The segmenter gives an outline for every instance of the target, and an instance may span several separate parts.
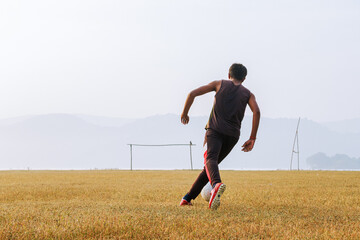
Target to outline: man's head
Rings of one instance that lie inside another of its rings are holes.
[[[245,80],[247,74],[247,70],[245,66],[241,64],[237,63],[233,63],[229,69],[229,79],[233,79],[242,82]]]

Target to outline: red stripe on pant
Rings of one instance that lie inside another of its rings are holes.
[[[204,155],[204,164],[207,176],[209,180],[211,186],[212,186],[210,174],[208,169],[206,165],[207,157],[207,150],[205,150]]]

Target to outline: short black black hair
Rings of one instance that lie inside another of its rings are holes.
[[[237,80],[242,81],[244,80],[247,74],[247,70],[245,66],[241,64],[237,63],[235,63],[230,66],[229,71],[230,78],[233,78]]]

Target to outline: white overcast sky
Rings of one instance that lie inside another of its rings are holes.
[[[275,118],[280,117],[304,117],[317,121],[330,121],[360,117],[360,1],[356,0],[295,0],[243,0],[183,0],[179,1],[163,0],[130,0],[126,1],[114,0],[57,0],[32,1],[0,0],[0,118],[5,118],[33,114],[62,113],[74,113],[133,118],[170,113],[180,114],[187,94],[191,90],[210,81],[227,78],[228,67],[234,62],[243,63],[248,69],[248,77],[244,83],[257,97],[263,116]],[[208,115],[212,104],[213,94],[197,98],[189,115]]]

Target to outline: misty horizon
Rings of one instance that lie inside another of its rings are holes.
[[[185,126],[180,123],[180,116],[172,114],[160,115],[139,119],[132,119],[110,118],[98,116],[63,114],[50,114],[3,120],[0,119],[0,154],[1,164],[0,169],[118,169],[129,169],[129,144],[156,144],[193,143],[193,162],[195,170],[203,167],[202,152],[202,143],[208,116],[191,118],[190,124]],[[243,121],[242,130],[239,142],[232,152],[220,166],[221,169],[244,170],[266,169],[270,170],[289,169],[291,149],[296,129],[297,119],[280,119],[262,118],[256,145],[253,151],[249,153],[242,153],[239,146],[249,137],[251,126],[251,116],[246,116]],[[352,158],[359,158],[360,153],[355,144],[360,141],[360,120],[335,122],[330,124],[319,123],[306,119],[301,119],[299,131],[300,153],[300,169],[305,170],[310,170],[307,159],[316,154],[322,152],[329,156],[340,154],[347,155]],[[135,147],[134,152],[134,169],[190,169],[188,147],[154,148],[145,148]]]

